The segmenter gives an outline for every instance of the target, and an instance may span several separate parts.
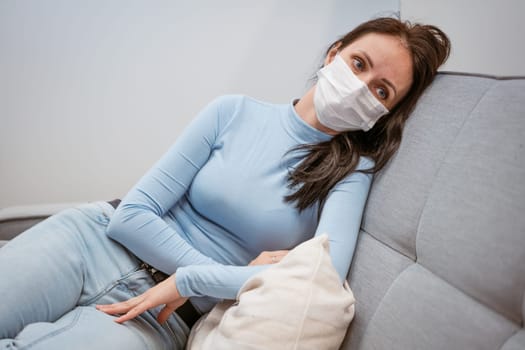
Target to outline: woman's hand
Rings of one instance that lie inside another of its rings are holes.
[[[176,287],[175,280],[175,275],[171,275],[170,277],[140,295],[123,302],[106,305],[97,305],[96,308],[101,311],[111,315],[121,315],[114,322],[122,323],[134,318],[146,311],[160,305],[164,305],[164,307],[157,316],[157,320],[161,323],[165,322],[171,314],[188,299],[184,297],[181,297]]]
[[[111,315],[121,315],[114,322],[122,323],[132,319],[144,312],[160,305],[165,305],[156,318],[161,323],[165,322],[171,314],[179,307],[185,303],[188,298],[180,296],[175,284],[175,275],[171,275],[170,277],[140,295],[123,302],[105,305],[97,305],[96,308],[101,311]],[[287,250],[279,250],[277,251],[264,251],[256,258],[249,263],[249,265],[258,265],[278,263],[289,251]]]
[[[256,265],[262,265],[278,263],[289,251],[290,250],[280,250],[276,251],[264,251],[256,258],[249,263],[249,266]]]

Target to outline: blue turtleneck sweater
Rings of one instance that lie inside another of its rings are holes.
[[[317,204],[300,212],[290,203],[284,202],[283,197],[292,192],[287,186],[288,173],[302,160],[299,152],[287,152],[297,145],[327,141],[332,137],[312,127],[300,118],[292,104],[280,105],[265,103],[243,96],[223,96],[213,101],[201,111],[169,150],[142,178],[123,199],[112,218],[108,230],[108,235],[122,244],[144,261],[158,269],[170,274],[176,273],[176,284],[181,295],[191,297],[192,303],[202,312],[209,310],[218,299],[234,299],[242,284],[251,276],[268,266],[245,266],[263,251],[289,249],[318,234],[328,233],[332,261],[342,280],[346,277],[354,251],[363,211],[371,181],[372,175],[355,172],[337,184],[329,193],[319,220]],[[373,164],[370,159],[361,157],[358,169],[372,168]]]

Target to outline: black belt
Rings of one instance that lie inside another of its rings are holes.
[[[191,329],[192,327],[197,321],[201,316],[188,299],[184,304],[175,310],[175,311],[188,327]],[[149,272],[153,279],[157,284],[168,278],[170,276],[160,271],[159,271],[144,262],[141,263],[141,268],[143,268]],[[116,209],[122,200],[119,199],[114,199],[108,203]]]

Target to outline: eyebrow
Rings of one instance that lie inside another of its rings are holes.
[[[387,85],[393,90],[395,96],[396,94],[397,96],[397,91],[395,87],[392,82],[387,79],[383,78],[380,80],[385,83]],[[366,52],[362,50],[357,50],[360,52],[364,55],[370,67],[373,68],[373,62],[370,57]]]

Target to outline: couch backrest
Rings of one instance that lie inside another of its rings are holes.
[[[341,349],[525,349],[525,333],[523,326],[525,305],[525,78],[508,79],[452,74],[440,74],[423,97],[407,123],[401,148],[395,157],[381,173],[376,175],[367,204],[358,245],[349,276],[350,285],[356,297],[356,315]]]

